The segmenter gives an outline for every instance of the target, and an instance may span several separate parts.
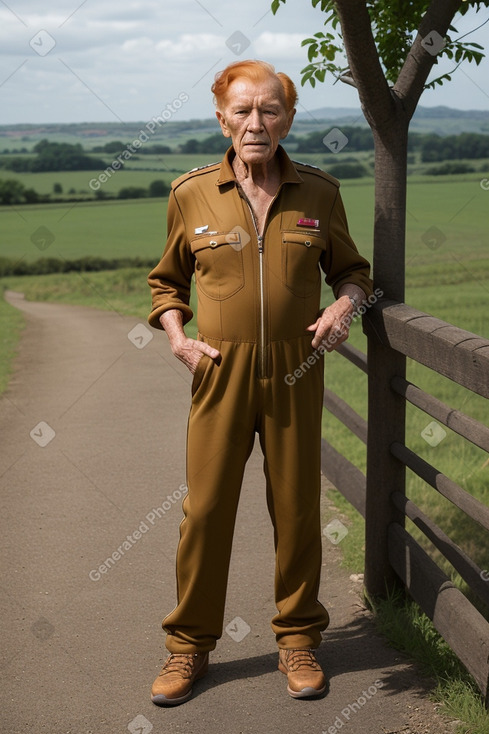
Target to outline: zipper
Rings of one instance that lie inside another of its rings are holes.
[[[263,236],[259,233],[252,207],[245,195],[245,200],[251,215],[251,220],[255,229],[256,237],[258,244],[258,285],[260,293],[260,325],[258,337],[258,378],[263,379],[266,375],[265,346],[265,286],[263,276]]]
[[[266,349],[265,338],[265,314],[264,291],[264,270],[263,265],[264,239],[263,235],[260,235],[258,229],[254,213],[248,198],[244,196],[246,202],[250,212],[257,239],[259,260],[259,291],[260,307],[259,326],[257,370],[259,379],[265,378],[267,374],[265,353]]]
[[[260,327],[258,351],[258,378],[265,378],[267,375],[265,353],[265,317],[264,294],[263,261],[263,236],[258,234],[259,271],[260,301]]]
[[[259,286],[260,308],[260,320],[258,346],[258,378],[261,379],[268,377],[267,360],[267,352],[265,318],[265,300],[263,256],[264,250],[264,235],[260,235],[251,203],[240,186],[240,194],[248,206],[257,238],[258,245],[259,265]],[[265,220],[264,230],[265,232],[268,214],[279,194],[281,187],[280,186],[269,205]]]

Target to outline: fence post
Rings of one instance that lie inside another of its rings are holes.
[[[394,521],[404,526],[404,515],[392,504],[391,493],[395,490],[405,493],[405,466],[390,453],[390,446],[393,440],[405,444],[405,399],[391,390],[390,381],[396,374],[405,377],[406,358],[402,354],[383,344],[374,329],[369,328],[366,318],[366,329],[368,336],[368,416],[365,548],[365,588],[368,598],[385,597],[387,590],[391,590],[399,584],[398,578],[391,566],[388,557],[388,527]]]

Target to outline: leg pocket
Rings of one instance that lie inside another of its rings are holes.
[[[193,377],[191,388],[191,394],[193,398],[202,382],[207,368],[211,359],[208,355],[203,353],[196,367]]]

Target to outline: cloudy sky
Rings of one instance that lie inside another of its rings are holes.
[[[322,13],[307,0],[291,0],[273,17],[269,0],[164,0],[58,0],[43,3],[33,0],[0,0],[0,124],[99,121],[145,121],[167,109],[182,93],[189,98],[175,114],[175,119],[207,118],[215,115],[209,89],[216,72],[238,58],[263,58],[291,76],[300,90],[299,112],[324,107],[357,107],[355,89],[331,80],[313,90],[309,87],[300,88],[300,70],[307,62],[300,40],[322,29]],[[424,106],[446,105],[463,109],[489,109],[489,61],[484,61],[479,68],[466,64],[459,69],[452,83],[435,91],[427,91],[420,102]],[[478,14],[473,13],[456,23],[460,35],[488,20],[488,9]],[[489,48],[489,22],[469,38]]]

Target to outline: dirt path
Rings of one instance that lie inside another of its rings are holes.
[[[255,449],[247,468],[236,532],[225,621],[227,629],[212,656],[209,676],[197,685],[194,697],[184,707],[157,709],[148,698],[151,684],[165,656],[160,620],[174,605],[174,560],[185,480],[184,449],[190,386],[190,374],[173,359],[164,337],[134,319],[80,307],[29,303],[12,293],[8,300],[26,313],[27,323],[10,388],[0,400],[1,461],[0,470],[3,631],[6,648],[0,678],[2,727],[11,734],[116,734],[125,732],[211,734],[338,734],[449,734],[453,729],[437,715],[416,672],[375,634],[370,615],[361,605],[359,587],[339,565],[340,547],[324,540],[324,571],[320,595],[333,619],[317,655],[330,675],[330,693],[323,701],[295,701],[286,694],[284,676],[276,670],[277,656],[269,621],[273,615],[273,540],[265,503],[260,451]]]

